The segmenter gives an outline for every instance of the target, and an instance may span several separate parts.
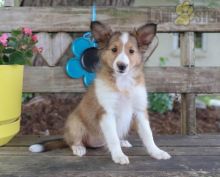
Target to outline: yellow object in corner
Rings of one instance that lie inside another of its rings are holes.
[[[0,125],[0,146],[2,146],[6,144],[19,132],[20,128],[20,118],[17,119],[17,120],[11,123],[5,124]]]
[[[23,74],[24,66],[20,65],[0,65],[0,146],[4,144],[3,142],[7,143],[18,131],[20,128],[20,119],[17,119],[20,117],[21,111],[22,94],[23,78]]]

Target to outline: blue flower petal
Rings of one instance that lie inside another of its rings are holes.
[[[85,69],[82,67],[81,62],[81,58],[80,58],[85,50],[92,47],[97,47],[97,42],[96,44],[94,40],[91,40],[91,32],[90,32],[83,34],[83,37],[78,38],[73,41],[71,46],[72,50],[73,54],[74,52],[75,58],[72,58],[67,61],[66,66],[66,72],[69,77],[76,79],[83,77],[83,82],[86,87],[87,87],[91,84],[92,84],[96,76],[96,73],[92,72],[94,73],[89,72]]]
[[[86,72],[86,73],[83,78],[83,82],[86,87],[87,87],[92,84],[96,76],[96,73],[92,73]]]
[[[72,44],[72,51],[76,57],[80,58],[80,57],[85,50],[91,47],[95,47],[96,45],[96,43],[92,42],[89,40],[83,37],[82,37],[75,39],[73,43]]]
[[[68,76],[72,78],[81,78],[84,74],[85,76],[86,72],[82,67],[79,60],[75,58],[71,58],[71,60],[70,58],[66,65],[66,71]]]

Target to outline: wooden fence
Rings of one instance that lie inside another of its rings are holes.
[[[195,16],[189,25],[185,26],[177,26],[174,22],[177,15],[175,12],[175,7],[163,7],[123,8],[105,8],[97,7],[98,20],[111,25],[113,29],[126,31],[148,22],[153,22],[158,24],[158,32],[170,33],[171,32],[180,32],[180,42],[181,55],[180,59],[181,67],[147,67],[145,70],[147,87],[149,92],[168,92],[181,93],[181,106],[182,134],[196,134],[196,121],[195,94],[200,93],[220,93],[220,68],[216,67],[205,68],[195,67],[193,54],[194,46],[194,32],[220,32],[220,9],[214,9],[195,7],[194,12]],[[5,7],[0,9],[0,31],[4,32],[8,32],[12,29],[25,26],[32,28],[34,32],[38,33],[40,44],[44,49],[43,58],[49,66],[33,67],[25,67],[24,86],[23,92],[84,92],[85,90],[81,80],[74,80],[67,77],[62,66],[57,66],[57,63],[69,48],[72,39],[69,33],[78,32],[84,32],[89,30],[90,18],[90,8],[85,8],[81,7],[77,8],[46,8],[14,7]]]

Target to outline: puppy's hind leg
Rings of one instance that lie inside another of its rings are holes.
[[[86,154],[86,148],[83,143],[83,138],[85,137],[86,131],[84,126],[81,122],[77,116],[72,114],[73,115],[70,115],[66,123],[64,133],[64,138],[65,140],[72,150],[74,155],[82,157],[80,156],[82,156]]]
[[[86,147],[82,145],[72,145],[71,148],[73,152],[74,155],[81,157],[85,155],[86,153]]]
[[[123,140],[125,139],[121,140],[120,141],[121,147],[129,148],[133,146],[132,145],[128,140]]]

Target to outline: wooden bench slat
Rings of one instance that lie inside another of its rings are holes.
[[[210,172],[204,171],[187,170],[185,171],[177,171],[173,170],[168,172],[166,171],[134,171],[130,172],[122,171],[107,171],[103,172],[97,171],[75,171],[70,173],[66,173],[62,170],[63,171],[54,173],[53,171],[48,173],[40,173],[40,176],[43,177],[91,177],[129,177],[127,176],[132,177],[207,177],[203,175],[205,174],[204,173],[210,177],[219,177],[219,172],[214,170]],[[39,177],[39,173],[34,173],[34,174],[30,172],[28,173],[22,172],[22,177]],[[9,172],[8,175],[3,175],[3,177],[20,177],[21,173],[17,174],[13,174],[14,173]],[[12,175],[10,176],[11,173]]]
[[[220,93],[220,68],[218,67],[203,68],[197,67],[193,68],[173,67],[147,67],[145,71],[147,90],[150,92],[159,92],[182,93]],[[24,80],[24,86],[23,91],[26,92],[83,92],[86,90],[84,87],[81,79],[72,79],[68,77],[65,73],[64,68],[60,67],[25,67]]]
[[[157,160],[153,159],[148,155],[146,155],[145,149],[137,144],[140,141],[134,133],[130,137],[135,146],[132,148],[124,148],[124,152],[129,155],[130,160],[130,164],[122,166],[123,165],[114,164],[111,159],[109,152],[105,148],[93,150],[89,149],[87,155],[83,157],[79,157],[73,156],[70,149],[55,150],[53,151],[37,154],[28,152],[28,144],[44,139],[55,138],[60,136],[19,136],[12,140],[13,141],[4,147],[0,147],[0,176],[27,177],[31,176],[35,177],[39,176],[48,177],[52,176],[55,177],[64,176],[62,177],[77,176],[101,177],[110,176],[132,176],[137,177],[139,176],[160,177],[185,176],[218,176],[220,173],[220,146],[219,141],[220,135],[212,135],[182,136],[178,135],[166,136],[156,136],[155,139],[159,145],[166,145],[162,148],[171,153],[172,159],[164,161],[165,160]],[[211,147],[214,143],[217,147]]]
[[[87,172],[105,172],[106,175],[108,171],[109,172],[118,172],[118,174],[125,172],[128,174],[135,172],[160,172],[164,171],[168,172],[177,171],[181,172],[188,171],[214,171],[220,172],[220,156],[205,156],[205,160],[203,156],[176,156],[169,160],[165,161],[161,161],[153,159],[148,156],[136,156],[130,157],[131,165],[119,165],[113,163],[110,157],[92,156],[79,157],[73,156],[12,156],[9,158],[5,156],[0,156],[0,170],[1,174],[6,174],[10,175],[13,174],[17,176],[26,175],[38,174],[39,177],[45,174],[52,176],[55,174],[60,174],[61,176],[69,174],[69,175],[78,172],[84,173]]]
[[[180,31],[178,32],[189,31],[198,31],[215,32],[220,31],[220,21],[219,19],[220,13],[219,9],[215,9],[204,7],[194,7],[194,14],[195,12],[194,18],[189,25],[175,25],[175,19],[178,17],[175,11],[176,7],[147,7],[115,8],[97,7],[97,19],[111,25],[114,29],[119,30],[130,30],[138,26],[142,25],[146,23],[153,22],[158,24],[158,32],[173,32]],[[84,7],[71,8],[59,7],[33,7],[9,7],[5,8],[1,8],[0,11],[1,16],[0,17],[0,31],[8,32],[12,29],[25,26],[31,27],[33,31],[42,32],[81,32],[89,30],[90,18],[90,7]]]
[[[186,136],[176,135],[172,135],[166,136],[162,135],[160,136],[155,136],[155,140],[156,142],[159,146],[168,147],[203,147],[201,146],[210,147],[216,147],[220,146],[220,135],[206,135]],[[27,135],[25,136],[18,136],[13,139],[6,147],[26,147],[32,144],[37,143],[44,140],[48,140],[58,138],[60,138],[60,136],[35,136]],[[134,146],[138,147],[142,147],[142,143],[137,135],[130,135],[128,138]]]
[[[0,156],[51,156],[71,156],[72,152],[69,148],[54,150],[48,152],[40,153],[33,153],[28,150],[28,147],[20,147],[14,146],[15,147],[10,147],[6,146],[8,147],[0,147]],[[173,156],[184,156],[182,155],[191,156],[201,156],[201,152],[203,156],[218,156],[220,153],[220,148],[218,147],[170,147],[166,147],[160,146],[162,149],[168,152]],[[129,156],[149,156],[144,147],[136,146],[134,145],[136,144],[131,144],[134,146],[131,148],[123,148],[123,152]],[[87,156],[110,156],[109,151],[105,148],[99,148],[97,149],[87,149],[86,157]]]

